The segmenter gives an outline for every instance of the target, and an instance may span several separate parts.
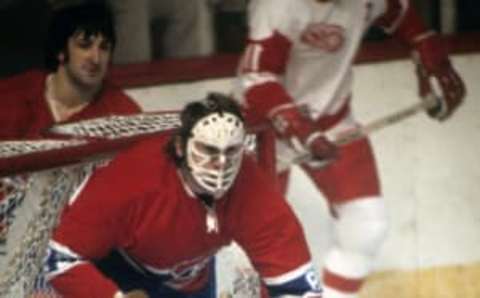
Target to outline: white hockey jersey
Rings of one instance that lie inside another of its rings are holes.
[[[337,0],[327,1],[305,0],[251,0],[249,8],[249,42],[239,69],[240,97],[247,106],[249,105],[248,93],[251,88],[268,83],[280,83],[295,103],[308,106],[313,118],[337,112],[345,103],[352,90],[352,64],[364,34],[374,21],[387,11],[388,3],[393,2],[400,8],[400,12],[385,31],[392,31],[397,25],[408,5],[408,1],[366,0]],[[268,92],[268,96],[282,96],[273,91]]]

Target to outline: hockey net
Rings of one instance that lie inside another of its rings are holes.
[[[35,283],[42,282],[41,274],[42,264],[53,227],[56,225],[59,213],[69,198],[76,190],[88,172],[91,167],[91,162],[27,174],[6,177],[1,180],[0,205],[0,268],[2,268],[0,275],[0,297],[8,297],[17,298],[30,297],[35,287]],[[55,297],[52,292],[42,285],[38,290],[45,294],[41,297]],[[52,296],[47,296],[48,292]]]
[[[31,297],[59,297],[46,284],[42,277],[42,265],[47,251],[47,247],[52,231],[56,224],[61,210],[98,163],[109,159],[116,152],[136,141],[178,127],[180,123],[177,112],[162,112],[160,113],[146,113],[129,116],[114,116],[83,121],[58,126],[51,129],[52,135],[56,138],[33,140],[9,141],[0,141],[0,297],[18,298]]]
[[[51,233],[57,223],[61,210],[98,163],[102,163],[111,158],[116,152],[141,139],[176,128],[181,124],[177,112],[163,112],[161,113],[147,113],[130,116],[117,116],[94,119],[58,126],[51,129],[55,138],[35,140],[7,141],[0,142],[0,297],[18,298],[31,297],[42,298],[60,297],[47,284],[42,276],[42,267]]]

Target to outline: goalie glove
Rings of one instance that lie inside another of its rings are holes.
[[[466,92],[464,83],[450,62],[446,48],[439,35],[430,31],[414,37],[414,48],[413,57],[416,63],[419,91],[421,98],[431,102],[427,103],[429,107],[427,111],[428,115],[439,120],[445,120],[459,107],[462,102]]]
[[[269,117],[271,120],[275,130],[279,137],[288,140],[293,148],[298,152],[303,153],[309,153],[313,159],[324,161],[336,158],[337,152],[336,146],[326,138],[322,132],[316,128],[312,120],[301,114],[297,106],[293,104],[283,104],[272,109],[269,113]]]
[[[419,86],[419,93],[422,98],[427,101],[427,111],[430,116],[439,120],[447,119],[460,105],[465,95],[465,87],[463,81],[451,65],[446,47],[440,36],[434,32],[428,30],[422,19],[409,0],[404,1],[392,0],[388,1],[390,7],[383,17],[379,19],[378,24],[391,32],[393,29],[393,34],[402,41],[407,43],[413,50],[413,55],[417,65],[417,71]],[[433,101],[432,106],[428,101]],[[438,90],[434,89],[438,86]]]

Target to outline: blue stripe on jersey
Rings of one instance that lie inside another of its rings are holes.
[[[49,279],[70,269],[71,268],[84,262],[84,260],[79,256],[70,251],[66,248],[51,241],[50,240],[49,246],[47,251],[47,255],[44,261],[43,271],[42,273]]]
[[[276,297],[284,295],[298,295],[300,296],[306,293],[322,293],[322,290],[317,272],[315,271],[313,267],[310,267],[305,273],[293,279],[281,283],[273,284],[267,284],[267,288],[271,297]]]

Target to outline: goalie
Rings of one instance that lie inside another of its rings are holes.
[[[117,155],[108,165],[98,168],[86,181],[78,196],[72,198],[62,214],[59,226],[55,229],[46,261],[46,275],[55,289],[65,298],[115,298],[126,297],[215,298],[214,256],[219,249],[234,240],[245,250],[271,297],[287,294],[303,297],[321,297],[321,289],[310,259],[302,228],[286,201],[249,156],[244,154],[245,128],[241,112],[233,100],[215,93],[205,100],[191,103],[181,113],[182,127],[177,131],[146,140]]]
[[[387,229],[386,214],[372,148],[367,137],[343,146],[336,147],[328,136],[355,130],[359,125],[350,108],[353,77],[352,65],[364,34],[372,25],[379,26],[406,44],[413,51],[417,65],[421,96],[434,101],[427,114],[438,120],[445,120],[459,107],[465,95],[465,86],[450,62],[442,37],[426,28],[408,0],[252,0],[249,4],[249,31],[248,41],[239,70],[239,99],[249,112],[249,121],[253,124],[272,122],[278,137],[276,152],[280,170],[285,169],[299,156],[310,154],[314,158],[300,166],[326,197],[335,220],[336,241],[327,255],[323,274],[324,298],[357,298],[362,283],[371,270],[372,262],[382,243]],[[285,192],[289,172],[285,170],[280,174],[280,186]],[[436,81],[440,88],[439,97],[433,96],[431,81]],[[318,167],[326,162],[328,166]]]

